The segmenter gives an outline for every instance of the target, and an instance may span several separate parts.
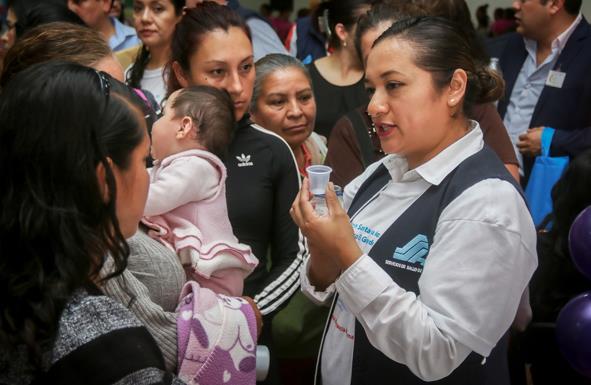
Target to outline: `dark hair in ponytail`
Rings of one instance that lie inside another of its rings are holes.
[[[468,82],[464,99],[464,113],[469,115],[472,105],[491,102],[497,100],[504,94],[504,81],[498,73],[489,69],[485,63],[478,59],[470,40],[456,24],[445,18],[428,16],[426,17],[414,17],[401,20],[395,23],[374,42],[374,47],[388,39],[394,37],[409,42],[416,52],[414,61],[417,66],[431,73],[436,89],[442,89],[449,84],[455,70],[462,69],[468,74]]]
[[[143,43],[141,48],[137,55],[135,60],[127,75],[126,81],[131,87],[140,88],[140,83],[144,75],[145,69],[150,59],[150,53],[148,48]],[[169,0],[173,5],[177,16],[181,14],[185,5],[185,0]]]
[[[145,70],[150,58],[150,54],[148,49],[143,43],[139,52],[135,60],[126,77],[126,81],[129,86],[137,88],[141,88],[140,83],[143,77]]]

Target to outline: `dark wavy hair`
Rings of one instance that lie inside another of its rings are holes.
[[[111,164],[122,170],[129,168],[132,151],[141,143],[146,130],[138,110],[125,97],[108,87],[111,80],[107,75],[77,64],[54,62],[34,65],[15,75],[0,95],[0,247],[0,346],[11,348],[26,345],[32,367],[40,368],[42,351],[55,338],[61,313],[67,301],[76,290],[95,287],[104,257],[108,253],[114,258],[114,267],[107,279],[119,274],[126,268],[129,248],[121,232],[116,213],[117,188]],[[100,164],[106,169],[107,193],[101,190],[97,177],[97,168]]]
[[[476,52],[471,40],[456,23],[446,18],[429,16],[405,18],[395,23],[374,42],[374,47],[388,39],[395,37],[410,43],[415,52],[414,57],[415,64],[420,68],[431,73],[436,89],[440,90],[449,85],[455,69],[462,69],[467,72],[468,81],[464,98],[463,110],[465,114],[469,115],[474,104],[488,103],[499,99],[504,91],[504,81],[498,73],[489,69],[487,65],[481,61]]]
[[[570,254],[568,247],[568,234],[571,226],[575,218],[582,210],[591,205],[591,194],[589,194],[591,183],[591,148],[575,157],[570,163],[562,176],[554,186],[551,193],[553,205],[553,210],[542,222],[538,227],[539,230],[546,229],[551,222],[552,224],[548,232],[548,236],[552,241],[554,253],[560,257],[569,258]]]
[[[182,88],[172,68],[172,63],[177,62],[181,68],[186,73],[190,73],[190,58],[198,49],[201,42],[207,33],[220,29],[227,32],[231,27],[236,27],[242,29],[251,41],[251,34],[249,28],[239,14],[227,6],[220,5],[214,2],[207,1],[196,5],[198,6],[187,10],[176,26],[172,41],[171,52],[171,58],[167,67],[168,75],[168,94]]]
[[[148,48],[143,44],[132,66],[127,75],[126,82],[131,86],[137,88],[141,88],[140,83],[142,79],[147,65],[150,59],[150,53]],[[177,16],[181,14],[185,5],[185,0],[169,0],[174,7],[175,13]]]

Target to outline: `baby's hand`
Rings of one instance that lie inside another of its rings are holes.
[[[263,325],[263,322],[262,315],[259,310],[258,307],[255,302],[252,298],[247,296],[243,296],[242,298],[248,302],[251,306],[253,309],[255,315],[257,327],[257,342],[261,333]]]

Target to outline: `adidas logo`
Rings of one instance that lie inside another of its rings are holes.
[[[429,251],[429,245],[427,237],[424,235],[420,234],[415,237],[403,247],[396,247],[393,257],[396,260],[412,263],[418,263],[423,267],[425,262],[425,258]]]
[[[238,165],[238,167],[244,167],[251,166],[255,165],[250,161],[251,157],[252,156],[248,155],[241,154],[240,156],[236,156],[236,158],[239,162]]]

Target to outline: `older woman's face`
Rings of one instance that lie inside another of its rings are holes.
[[[411,168],[421,165],[436,155],[450,144],[449,132],[450,112],[448,105],[447,91],[435,89],[431,73],[417,67],[414,61],[414,48],[406,41],[396,38],[390,38],[381,42],[371,50],[368,56],[366,71],[366,85],[371,97],[368,109],[376,128],[383,150],[387,153],[395,153],[406,157]]]
[[[251,111],[253,121],[267,129],[275,132],[287,141],[291,148],[297,148],[307,139],[313,130],[316,114],[316,106],[311,85],[308,79],[301,69],[293,67],[275,71],[266,77],[262,83],[260,95],[255,102],[255,111]]]
[[[207,33],[200,43],[197,50],[189,57],[190,65],[190,73],[185,73],[178,67],[178,63],[173,63],[173,69],[181,86],[186,87],[190,85],[207,85],[226,90],[230,95],[234,104],[235,119],[239,120],[247,113],[252,96],[255,76],[252,44],[243,30],[237,27],[230,27],[227,31],[217,29]]]

